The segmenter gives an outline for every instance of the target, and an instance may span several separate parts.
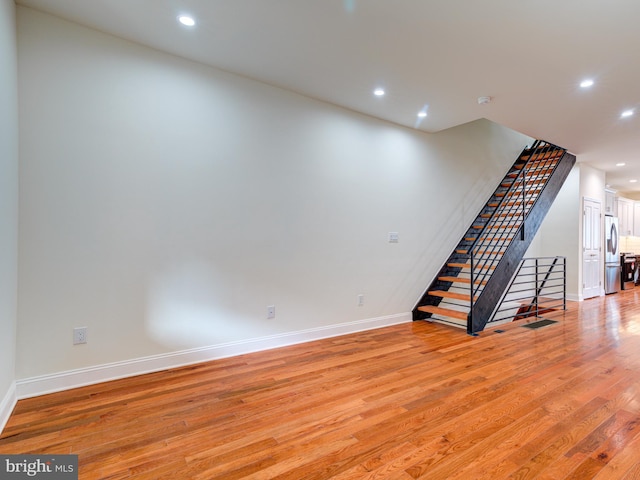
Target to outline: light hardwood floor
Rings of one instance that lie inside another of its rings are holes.
[[[81,479],[343,479],[581,479],[640,479],[640,288],[569,305],[569,311],[545,315],[560,322],[534,331],[510,323],[502,334],[489,330],[474,338],[450,327],[418,322],[196,365],[20,401],[0,439],[0,453],[78,453]]]

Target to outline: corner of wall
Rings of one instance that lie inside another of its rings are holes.
[[[17,314],[18,250],[18,102],[16,12],[14,0],[0,0],[0,103],[3,107],[0,111],[0,299],[0,384],[0,432],[7,421],[16,402],[16,386],[15,382]]]
[[[17,403],[17,395],[16,382],[14,381],[10,386],[10,387],[6,394],[2,400],[0,400],[0,433],[2,433]]]

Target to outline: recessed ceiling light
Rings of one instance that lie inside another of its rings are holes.
[[[373,93],[377,96],[384,96],[385,94],[385,90],[382,88],[376,88]]]
[[[193,17],[186,15],[181,15],[179,16],[178,17],[178,21],[183,25],[191,27],[195,25],[195,21]]]
[[[580,83],[580,87],[583,88],[588,88],[594,85],[594,81],[591,79],[585,79]]]
[[[631,110],[627,110],[623,112],[622,111],[621,118],[624,118],[632,116],[634,114],[634,110],[630,109]]]
[[[617,168],[618,167],[621,167],[626,165],[626,163],[622,162],[618,162],[620,163],[616,163]]]
[[[425,111],[421,111],[416,115],[420,118],[424,118],[427,117],[427,112]]]
[[[637,179],[632,179],[628,181],[631,183],[636,183],[637,181]]]

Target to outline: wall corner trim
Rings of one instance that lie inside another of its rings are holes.
[[[12,382],[11,386],[4,397],[0,402],[0,434],[3,431],[16,405],[17,401],[17,393],[16,382]]]
[[[23,399],[103,382],[219,359],[333,337],[405,323],[412,322],[411,311],[398,314],[355,321],[245,340],[167,353],[67,371],[17,380],[13,389],[13,398]]]

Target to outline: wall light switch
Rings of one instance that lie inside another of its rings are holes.
[[[398,232],[389,232],[388,239],[389,243],[398,243],[399,241],[399,236]]]
[[[275,306],[273,305],[267,307],[267,319],[274,319],[275,317]]]

